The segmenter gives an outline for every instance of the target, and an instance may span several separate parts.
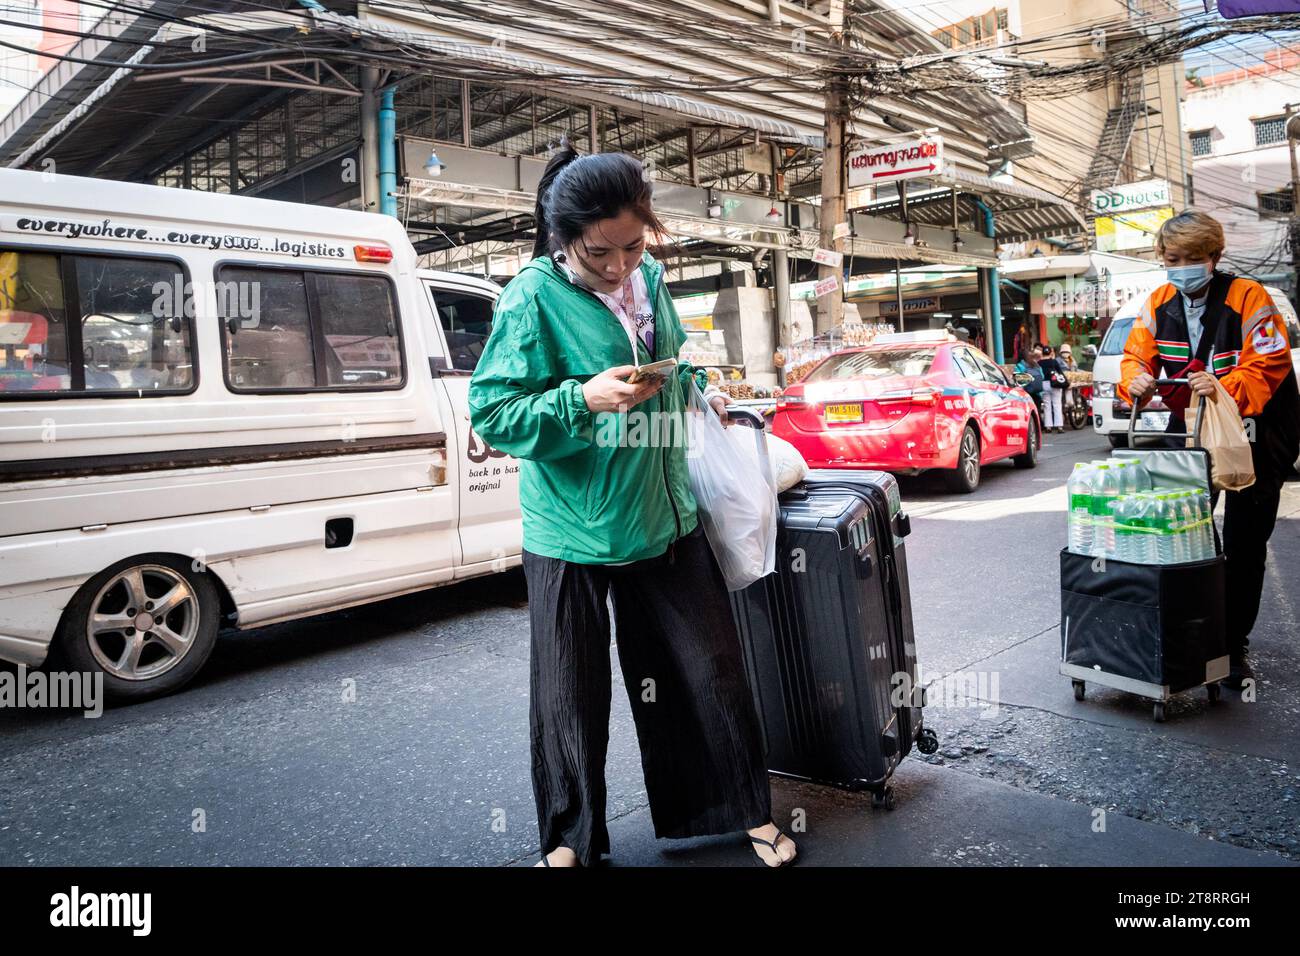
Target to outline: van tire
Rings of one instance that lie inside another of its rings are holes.
[[[1126,432],[1112,432],[1107,435],[1108,441],[1112,449],[1128,448],[1128,436]]]
[[[105,699],[115,703],[138,702],[172,693],[187,684],[205,664],[215,645],[221,617],[218,590],[207,572],[194,572],[189,561],[175,555],[139,555],[115,563],[84,583],[65,610],[55,642],[61,655],[74,671],[102,674]],[[92,613],[125,619],[131,610],[142,623],[151,600],[171,595],[176,602],[164,617],[153,621],[176,641],[184,636],[184,648],[178,655],[152,631],[139,644],[138,668],[147,676],[149,669],[157,669],[156,676],[129,677],[112,671],[112,664],[124,660],[128,643],[136,640],[140,632],[134,629],[104,628],[93,642],[88,629]],[[144,608],[122,606],[140,603],[137,589],[143,589]],[[168,664],[167,658],[179,658]]]

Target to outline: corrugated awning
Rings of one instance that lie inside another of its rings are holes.
[[[909,188],[907,195],[908,219],[915,223],[936,226],[951,226],[953,217],[952,202],[953,189],[958,193],[958,221],[968,223],[984,214],[973,200],[978,200],[993,214],[996,238],[1003,242],[1018,241],[1087,232],[1087,226],[1079,207],[1068,199],[1035,187],[973,173],[950,165],[940,175],[925,178],[919,192]],[[869,214],[901,218],[900,204],[897,196],[863,205],[860,210]]]
[[[538,77],[552,76],[572,79],[572,73],[537,58],[510,53],[491,45],[464,42],[423,32],[403,29],[370,19],[362,19],[322,10],[312,10],[312,18],[327,30],[348,37],[360,34],[383,38],[397,45],[418,47],[444,57],[499,69],[503,72],[497,82],[512,86],[536,86]],[[631,90],[615,93],[589,91],[572,91],[573,97],[607,104],[647,108],[670,115],[695,117],[713,124],[756,130],[775,138],[818,148],[823,146],[823,136],[791,124],[746,111],[722,107],[681,95],[654,91]],[[510,79],[512,74],[530,76],[525,82]]]

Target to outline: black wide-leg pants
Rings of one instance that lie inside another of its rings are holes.
[[[612,592],[619,661],[630,700],[656,838],[680,838],[756,828],[771,820],[770,793],[758,716],[745,678],[742,652],[721,572],[700,526],[676,540],[665,555],[620,566],[579,564],[522,551],[529,601],[531,640],[530,721],[533,782],[543,854],[563,845],[573,849],[583,866],[593,865],[610,849],[606,823],[605,766],[611,698],[610,624],[606,598]]]

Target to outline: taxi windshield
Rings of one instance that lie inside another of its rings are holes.
[[[872,349],[833,355],[811,372],[803,381],[809,382],[828,381],[856,378],[877,378],[894,375],[915,376],[924,375],[930,370],[937,350],[932,348],[919,348]]]

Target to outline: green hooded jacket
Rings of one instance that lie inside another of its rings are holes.
[[[634,363],[629,337],[617,317],[592,293],[572,283],[548,256],[534,258],[510,281],[496,303],[492,330],[470,382],[468,397],[472,428],[488,444],[519,459],[523,547],[532,553],[585,564],[623,563],[661,555],[676,538],[695,529],[697,523],[696,502],[690,489],[686,461],[685,412],[692,366],[683,362],[657,395],[623,413],[589,411],[580,386],[609,367],[675,358],[686,337],[663,280],[664,268],[646,251],[641,266],[654,309],[654,356],[638,341]]]

